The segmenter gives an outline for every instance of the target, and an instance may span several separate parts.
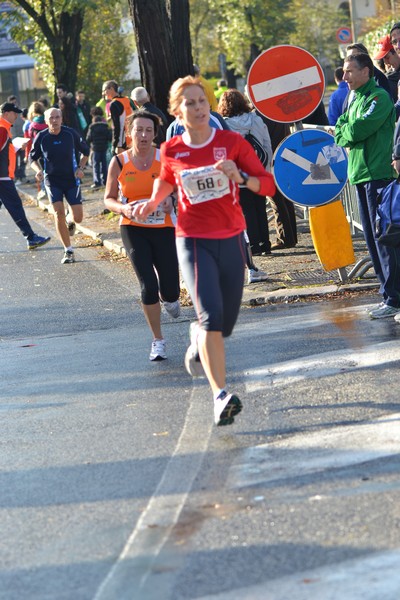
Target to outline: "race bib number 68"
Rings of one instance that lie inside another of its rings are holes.
[[[230,192],[229,179],[223,172],[211,166],[207,166],[194,169],[188,169],[180,171],[180,175],[183,188],[191,204],[197,204],[221,198]]]

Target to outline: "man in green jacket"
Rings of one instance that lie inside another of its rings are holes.
[[[373,77],[373,64],[371,58],[366,53],[346,57],[344,64],[344,78],[352,93],[352,99],[346,112],[338,118],[335,129],[335,144],[349,149],[349,159],[348,174],[350,183],[356,186],[361,222],[367,245],[376,274],[381,284],[381,291],[384,301],[369,313],[371,318],[385,318],[393,316],[400,312],[400,275],[393,272],[393,263],[388,248],[376,242],[376,216],[379,192],[393,180],[394,176],[392,165],[392,144],[395,121],[395,112],[392,100],[385,90],[378,87]]]

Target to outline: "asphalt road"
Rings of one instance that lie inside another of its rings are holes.
[[[62,251],[55,237],[45,248],[30,253],[3,208],[0,212],[0,408],[3,426],[0,441],[0,600],[288,600],[397,600],[400,596],[400,482],[399,325],[392,321],[370,322],[364,308],[378,297],[242,309],[233,337],[227,341],[229,384],[243,399],[244,409],[232,427],[217,428],[213,425],[211,396],[204,380],[192,380],[184,371],[183,360],[192,308],[185,308],[179,320],[162,317],[169,360],[154,364],[147,359],[151,341],[138,302],[138,289],[129,266],[100,258],[98,248],[78,248],[76,265],[60,265]],[[39,233],[54,232],[46,216],[27,210]]]

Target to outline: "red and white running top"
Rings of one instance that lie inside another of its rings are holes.
[[[239,169],[259,179],[261,185],[259,194],[263,196],[274,196],[275,186],[272,175],[266,171],[256,155],[251,145],[240,135],[231,131],[212,129],[209,139],[203,145],[194,145],[187,143],[187,133],[176,136],[161,145],[161,170],[159,178],[177,186],[179,191],[178,215],[176,233],[177,237],[189,237],[215,239],[222,239],[235,236],[244,230],[246,226],[242,210],[239,203],[239,186],[225,175],[222,171],[216,169],[212,166],[221,159],[234,161]]]

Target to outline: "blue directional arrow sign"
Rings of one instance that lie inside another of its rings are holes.
[[[285,197],[294,202],[303,206],[314,207],[326,204],[338,198],[347,181],[347,167],[348,163],[346,151],[335,144],[333,136],[324,131],[315,129],[306,129],[296,132],[286,138],[277,148],[274,155],[274,165],[273,169],[275,181],[278,188]]]

